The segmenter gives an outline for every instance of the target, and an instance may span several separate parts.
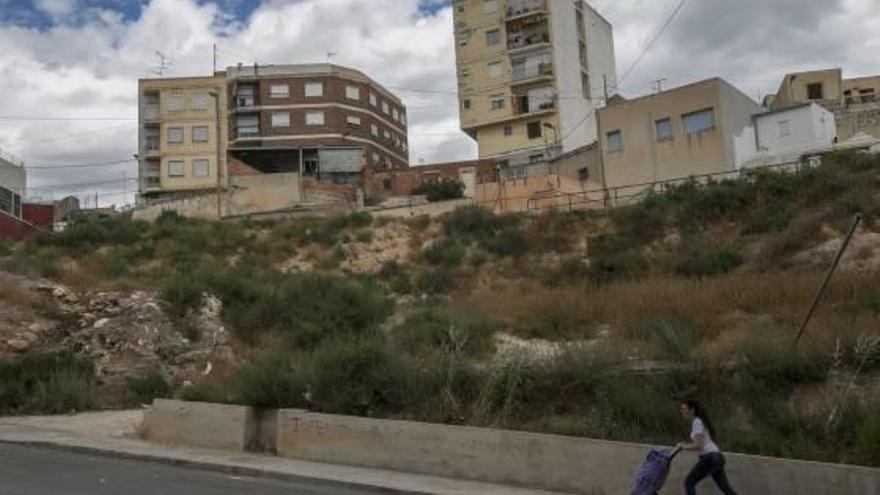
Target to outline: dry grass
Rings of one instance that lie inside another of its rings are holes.
[[[0,302],[5,305],[11,306],[20,312],[32,313],[39,300],[39,296],[30,290],[12,281],[7,280],[0,284]]]

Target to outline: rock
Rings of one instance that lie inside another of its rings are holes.
[[[59,286],[55,286],[52,290],[51,292],[53,296],[54,297],[60,299],[64,299],[67,293],[67,292],[64,288]]]
[[[93,328],[98,329],[100,329],[107,325],[108,322],[109,324],[110,319],[108,318],[103,318],[98,320],[94,323]]]
[[[16,338],[7,340],[6,344],[11,351],[19,353],[27,351],[31,347],[32,343],[24,339]]]

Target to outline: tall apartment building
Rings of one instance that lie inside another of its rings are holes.
[[[329,64],[308,65],[249,66],[228,69],[232,133],[229,150],[231,156],[262,172],[295,172],[301,170],[304,174],[349,183],[360,181],[363,175],[372,171],[407,168],[409,164],[406,108],[398,97],[359,71]]]
[[[143,79],[139,81],[139,189],[141,196],[146,198],[218,187],[218,172],[222,185],[226,184],[227,111],[226,78],[224,73],[218,72],[215,76],[179,78]],[[220,127],[219,136],[217,130],[218,123]]]
[[[595,142],[598,136],[595,111],[604,105],[606,92],[615,90],[617,83],[612,25],[583,0],[454,0],[454,14],[461,128],[479,143],[479,156],[516,160],[522,157],[532,159],[569,152]]]
[[[0,210],[15,217],[21,217],[22,213],[22,197],[24,196],[27,182],[24,164],[20,159],[0,150]]]
[[[146,79],[139,81],[140,120],[140,194],[145,198],[225,187],[237,170],[266,174],[299,172],[317,179],[359,184],[370,171],[406,168],[408,164],[407,111],[399,98],[359,71],[329,64],[303,65],[240,66],[205,77]]]

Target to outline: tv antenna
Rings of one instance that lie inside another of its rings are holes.
[[[334,52],[332,51],[327,53],[327,60],[328,64],[332,64],[332,59],[338,55],[338,52]]]
[[[165,72],[173,66],[173,61],[166,55],[156,49],[155,54],[158,60],[157,65],[152,71],[160,77],[165,75]]]

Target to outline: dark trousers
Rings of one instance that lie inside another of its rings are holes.
[[[685,487],[687,495],[696,495],[696,485],[706,477],[711,476],[718,487],[725,495],[737,495],[731,486],[726,475],[725,468],[725,457],[720,453],[711,453],[700,456],[697,463],[686,478],[685,483]]]

